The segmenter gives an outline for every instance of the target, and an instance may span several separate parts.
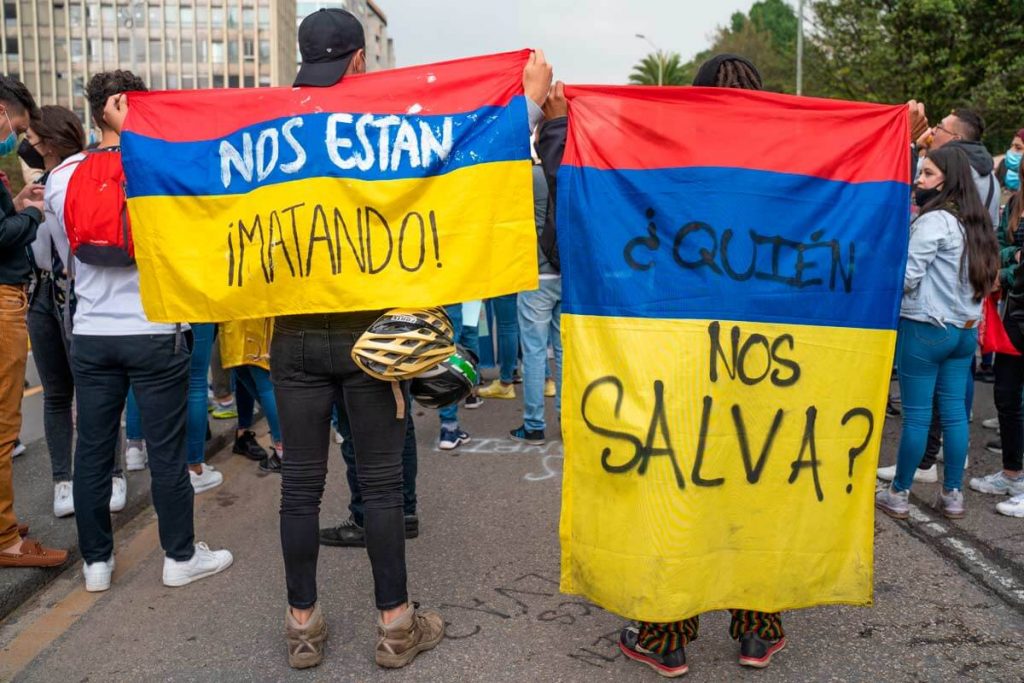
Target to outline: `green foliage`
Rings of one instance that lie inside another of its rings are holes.
[[[985,141],[996,154],[1004,150],[1015,131],[1024,126],[1024,0],[808,0],[805,12],[804,73],[803,91],[805,95],[894,103],[915,99],[925,102],[931,120],[936,123],[955,106],[976,108],[987,121]],[[794,93],[797,27],[796,0],[756,0],[747,13],[735,12],[727,25],[719,28],[709,49],[694,56],[690,62],[677,65],[683,83],[690,82],[700,64],[714,53],[731,52],[744,56],[759,67],[767,90]],[[657,82],[657,57],[652,79],[649,66],[635,68],[630,82]]]
[[[646,56],[635,66],[629,77],[629,83],[639,85],[658,85],[660,72],[662,85],[686,85],[692,82],[692,72],[684,69],[679,53],[665,53],[660,51]]]
[[[815,19],[810,39],[817,48],[819,58],[809,65],[825,96],[893,103],[915,98],[926,103],[931,121],[940,120],[954,105],[976,108],[987,120],[986,142],[995,151],[1002,151],[1015,130],[1024,125],[1024,4],[1018,0],[817,0],[811,4]]]

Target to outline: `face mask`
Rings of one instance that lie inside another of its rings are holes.
[[[924,206],[940,194],[940,190],[936,188],[932,188],[930,189],[915,189],[914,196],[916,205],[920,208]]]
[[[3,112],[11,131],[9,135],[2,141],[0,141],[0,156],[7,156],[16,150],[17,146],[17,137],[14,132],[14,128],[5,109]]]
[[[1020,166],[1023,154],[1012,150],[1008,150],[1005,155],[1005,159],[1008,169],[1017,170]]]

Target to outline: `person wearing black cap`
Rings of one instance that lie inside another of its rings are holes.
[[[407,597],[402,477],[402,453],[406,430],[407,399],[389,383],[370,377],[350,360],[353,343],[384,311],[363,311],[283,316],[276,318],[271,350],[271,371],[279,413],[284,446],[280,524],[289,605],[286,612],[286,634],[290,666],[303,669],[321,663],[328,629],[317,599],[316,571],[319,545],[319,509],[326,479],[332,407],[336,402],[349,417],[365,514],[365,541],[374,580],[378,636],[375,658],[378,665],[390,668],[406,666],[421,652],[434,648],[444,636],[444,619],[436,611],[420,609]],[[302,61],[294,86],[330,87],[366,69],[363,28],[353,15],[340,9],[324,9],[305,17],[297,32]],[[538,119],[551,82],[551,68],[539,50],[532,55],[522,77],[532,126]]]

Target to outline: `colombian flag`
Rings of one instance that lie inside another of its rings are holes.
[[[566,368],[562,427],[566,451],[561,525],[562,587],[629,618],[664,622],[724,607],[776,611],[830,603],[871,604],[874,481],[892,363],[908,239],[910,162],[906,108],[710,88],[568,87],[570,106],[568,138],[558,186],[558,226],[564,290],[562,326]]]
[[[202,322],[305,313],[425,306],[489,297],[536,287],[537,275],[529,126],[521,75],[530,52],[523,51],[347,77],[330,88],[274,88],[132,93],[122,142],[129,208],[146,314],[152,320]]]

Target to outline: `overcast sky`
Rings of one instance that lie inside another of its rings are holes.
[[[716,27],[726,24],[735,10],[747,11],[754,0],[376,0],[388,18],[389,31],[394,40],[398,67],[529,47],[542,48],[554,66],[556,78],[574,83],[625,83],[633,65],[653,49],[634,34],[644,34],[663,50],[679,52],[685,61],[709,46]]]

